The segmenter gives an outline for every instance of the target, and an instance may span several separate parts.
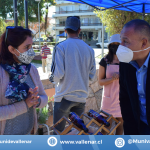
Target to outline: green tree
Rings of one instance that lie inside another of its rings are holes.
[[[13,4],[13,0],[0,0],[0,16],[4,19],[6,19],[8,15],[13,18],[14,16]],[[28,18],[30,22],[37,22],[38,20],[38,2],[34,0],[28,0]],[[55,0],[41,0],[40,5],[39,3],[40,13],[40,17],[42,21],[43,19],[43,14],[45,14],[45,10],[43,8],[47,9],[47,7],[54,5],[55,5]],[[18,19],[18,23],[21,24],[21,22],[23,22],[25,17],[24,16],[24,0],[17,0]]]
[[[13,7],[13,0],[7,0],[3,1],[5,0],[0,0],[0,5],[1,3],[0,8],[0,16],[4,19],[8,18],[7,17],[7,13],[8,14],[12,17]]]
[[[14,21],[8,21],[6,24],[6,26],[14,26]]]
[[[0,19],[0,36],[5,32],[6,28],[6,26],[13,26],[14,24],[14,22],[12,21],[10,21],[6,23],[5,20],[4,21],[1,17]]]
[[[97,17],[99,17],[104,25],[106,26],[106,32],[110,32],[110,35],[116,34],[121,32],[122,29],[125,24],[130,21],[134,19],[142,19],[142,15],[139,14],[134,12],[124,11],[112,9],[110,9],[103,11],[99,11],[95,10],[94,13],[96,13]],[[146,15],[145,18],[145,20],[149,22],[150,20],[150,16],[148,15]]]
[[[48,11],[49,7],[56,4],[54,1],[55,0],[44,0],[45,2],[45,36],[47,33],[47,25],[48,23],[47,24],[48,20]]]
[[[0,18],[0,36],[4,33],[6,26],[6,24],[4,20]]]

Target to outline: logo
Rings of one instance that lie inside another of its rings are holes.
[[[128,142],[128,144],[132,144],[133,143],[132,139],[129,139]]]
[[[117,138],[115,141],[115,143],[116,147],[121,148],[125,145],[125,140],[122,138]]]
[[[55,137],[52,137],[48,138],[47,142],[49,146],[53,147],[57,145],[57,139]]]

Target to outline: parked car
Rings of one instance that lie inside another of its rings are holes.
[[[109,40],[104,40],[104,47],[108,47],[109,42],[107,41]],[[96,46],[99,48],[103,47],[102,46],[102,42],[98,43],[96,43]]]

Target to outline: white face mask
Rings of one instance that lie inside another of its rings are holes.
[[[147,49],[137,51],[133,51],[127,47],[120,45],[119,46],[117,50],[116,54],[120,62],[130,63],[128,62],[132,61],[133,57],[133,52],[139,52],[144,51],[150,48],[150,47],[146,48]]]

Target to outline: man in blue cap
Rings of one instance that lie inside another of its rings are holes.
[[[83,41],[78,38],[81,29],[80,28],[80,18],[76,16],[69,16],[71,17],[67,17],[65,25],[65,31],[67,34],[67,40],[64,41],[60,43],[55,46],[53,54],[53,58],[51,70],[52,74],[49,80],[55,84],[54,109],[53,120],[54,125],[58,120],[64,116],[68,118],[70,112],[74,112],[78,115],[80,116],[84,111],[86,100],[88,96],[89,79],[90,81],[94,78],[96,71],[94,52],[94,50]],[[55,128],[61,132],[63,131],[65,127],[66,121],[63,121]]]

